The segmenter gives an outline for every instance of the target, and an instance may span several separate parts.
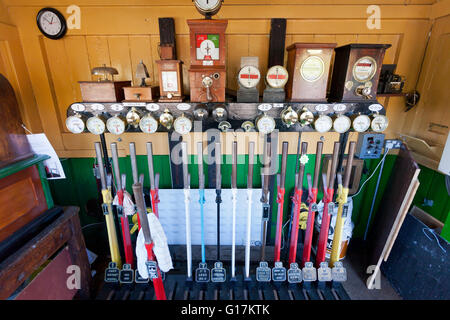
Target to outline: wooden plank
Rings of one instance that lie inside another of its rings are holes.
[[[269,43],[269,47],[268,68],[277,65],[283,65],[284,63],[285,46],[286,30],[286,19],[280,18],[271,19],[271,26]]]
[[[404,207],[409,197],[413,198],[416,189],[414,190],[414,184],[417,179],[420,170],[412,157],[412,155],[406,148],[401,150],[396,160],[388,186],[383,196],[368,237],[369,265],[377,265],[368,284],[369,289],[373,288],[374,281],[378,273],[382,261],[390,245],[390,242],[394,240],[395,229],[401,227],[402,206]]]
[[[146,85],[154,85],[157,80],[157,76],[155,77],[154,63],[151,48],[151,40],[149,36],[129,36],[129,43],[130,55],[132,74],[133,84],[139,85],[141,79],[136,78],[135,74],[136,66],[140,63],[141,59],[146,66],[151,79],[146,80]]]
[[[94,69],[92,68],[102,66],[105,64],[107,66],[111,66],[111,62],[109,52],[108,42],[106,37],[94,36],[86,36],[86,43],[88,51],[90,69]],[[94,80],[94,77],[91,78]]]
[[[394,224],[395,228],[388,241],[388,246],[384,255],[384,261],[387,261],[395,241],[398,235],[400,228],[411,205],[415,194],[420,184],[418,180],[414,180],[413,184],[411,185],[411,189],[409,190],[409,194],[408,198],[404,198],[406,199],[402,205],[402,210],[400,215],[398,215],[396,220]]]
[[[77,82],[80,81],[91,81],[91,72],[90,68],[88,51],[87,47],[86,38],[83,36],[76,36],[72,37],[67,37],[63,40],[65,45],[65,53],[67,57],[68,64],[68,68],[64,68],[70,75],[68,79],[72,81],[72,86],[74,100],[71,102],[77,101],[81,101],[81,93],[80,88]],[[67,110],[67,106],[65,106],[65,110]]]

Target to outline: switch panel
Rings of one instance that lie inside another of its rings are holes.
[[[385,135],[377,133],[360,133],[358,138],[355,155],[360,159],[376,159],[380,157],[383,148]]]

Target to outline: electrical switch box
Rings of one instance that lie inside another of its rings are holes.
[[[383,148],[385,135],[380,133],[359,133],[355,154],[359,159],[376,159],[380,157]]]

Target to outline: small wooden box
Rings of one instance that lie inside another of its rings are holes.
[[[225,67],[217,67],[211,68],[199,66],[194,66],[189,69],[190,93],[190,101],[195,102],[225,102],[225,94],[226,76],[226,72]],[[219,74],[219,79],[214,79],[210,91],[212,96],[212,100],[208,101],[206,88],[202,84],[203,76],[211,76],[215,74]]]
[[[334,48],[336,47],[336,43],[295,43],[287,48],[288,54],[288,58],[287,69],[289,73],[289,79],[286,88],[286,97],[288,101],[307,101],[322,102],[326,101],[327,87],[330,68],[330,64]]]
[[[123,87],[125,98],[124,102],[125,101],[135,101],[154,102],[159,95],[159,87],[153,86],[148,86],[144,87]]]
[[[350,102],[369,101],[376,101],[376,95],[383,59],[385,54],[385,50],[392,46],[389,44],[351,44],[335,48],[335,57],[329,97],[330,101],[335,102],[346,101]],[[369,88],[367,95],[362,95],[358,90]]]
[[[123,87],[131,87],[131,81],[113,81],[115,82],[107,81],[102,82],[96,81],[79,81],[80,88],[83,102],[120,102],[124,100],[124,94]]]
[[[160,44],[159,47],[159,53],[161,60],[174,60],[176,56],[175,48],[174,45],[170,44]]]
[[[187,23],[190,29],[190,55],[191,59],[190,64],[192,66],[225,66],[226,62],[225,29],[227,28],[228,20],[215,20],[198,19],[194,20],[187,20]],[[207,45],[205,46],[201,45],[204,41]]]
[[[156,62],[158,67],[160,96],[159,102],[180,102],[184,99],[183,92],[182,69],[181,67],[182,61],[178,60],[158,60]]]

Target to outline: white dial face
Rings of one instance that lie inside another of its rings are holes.
[[[48,34],[49,35],[54,36],[58,34],[62,29],[62,25],[60,20],[58,16],[54,13],[50,11],[45,11],[39,18],[39,24],[44,32]]]
[[[79,117],[75,116],[71,116],[66,119],[66,126],[70,132],[77,134],[83,132],[85,128],[85,126],[84,121]]]
[[[111,110],[118,112],[123,110],[124,108],[125,107],[121,104],[113,104],[110,106]]]
[[[72,105],[71,108],[73,110],[78,112],[82,112],[85,111],[86,108],[85,107],[83,104],[76,103]]]
[[[300,68],[300,72],[303,79],[309,82],[314,82],[320,79],[324,72],[325,68],[325,66],[323,60],[318,56],[311,56],[306,59],[303,62]]]
[[[196,6],[203,10],[208,11],[215,8],[219,3],[222,0],[195,0],[195,2]]]
[[[353,70],[353,76],[357,81],[362,82],[368,81],[372,79],[376,72],[377,66],[376,61],[371,57],[368,56],[360,58],[354,65]]]
[[[139,124],[141,131],[145,133],[153,133],[157,131],[158,127],[158,123],[155,118],[150,115],[145,115],[141,120]]]
[[[87,120],[86,125],[87,129],[92,133],[98,135],[104,133],[105,129],[105,122],[101,119],[99,117],[95,116],[96,117],[92,117]]]
[[[238,75],[238,80],[241,85],[242,86],[246,88],[252,88],[257,86],[260,80],[260,72],[257,67],[251,66],[244,66],[240,71]]]
[[[103,111],[105,109],[104,105],[97,103],[95,103],[91,105],[91,109],[94,111]]]
[[[333,125],[333,121],[332,120],[329,116],[323,115],[321,115],[314,123],[315,130],[322,133],[327,132],[331,129]]]
[[[178,133],[183,135],[188,133],[191,131],[192,127],[192,121],[186,117],[182,116],[180,117],[178,117],[174,122],[174,130]]]
[[[353,127],[356,132],[364,132],[368,130],[371,124],[370,118],[366,115],[358,115],[353,121]]]
[[[388,126],[388,119],[386,116],[382,115],[375,115],[371,123],[371,129],[376,132],[383,132]]]
[[[125,122],[120,118],[116,116],[115,117],[109,118],[107,121],[106,126],[109,132],[113,134],[119,135],[123,133],[125,130]]]
[[[333,128],[335,132],[342,133],[346,132],[350,129],[351,125],[351,121],[350,118],[344,115],[341,115],[336,118],[333,124]]]
[[[272,132],[275,128],[275,122],[273,118],[268,116],[262,116],[257,122],[257,127],[258,131],[264,134],[268,134]]]
[[[207,40],[203,40],[200,45],[200,50],[203,54],[205,56],[211,56],[212,51],[215,49],[215,45],[213,41],[206,39]]]
[[[287,82],[288,80],[288,73],[286,69],[284,67],[280,66],[272,66],[267,72],[266,76],[266,80],[269,86],[273,88],[283,88]]]

